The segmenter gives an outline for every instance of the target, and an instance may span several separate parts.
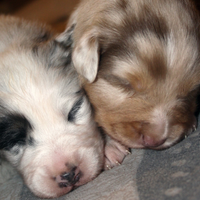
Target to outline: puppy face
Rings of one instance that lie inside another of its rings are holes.
[[[82,81],[89,98],[95,109],[95,118],[98,123],[110,136],[128,146],[134,148],[144,148],[161,149],[169,147],[182,139],[186,136],[191,133],[196,124],[194,114],[196,106],[196,96],[200,81],[199,80],[200,69],[199,60],[199,27],[195,26],[199,23],[199,17],[190,1],[166,1],[162,0],[146,1],[141,0],[131,1],[101,1],[96,0],[93,5],[90,1],[83,1],[79,8],[75,12],[70,23],[76,24],[74,35],[75,44],[73,54],[73,62],[78,71],[83,77]],[[97,9],[94,4],[101,4]]]
[[[49,33],[44,29],[17,19],[8,17],[0,17],[0,26],[3,27],[0,35],[2,40],[0,58],[0,68],[1,72],[0,77],[0,145],[1,153],[19,172],[27,185],[35,195],[45,198],[57,197],[66,193],[75,187],[82,185],[96,177],[102,168],[103,160],[103,143],[100,135],[93,120],[90,105],[79,84],[77,74],[71,64],[70,54],[71,50],[67,43],[60,43],[59,40],[52,39]],[[7,35],[8,30],[13,35]]]

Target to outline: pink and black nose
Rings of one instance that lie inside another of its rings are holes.
[[[57,175],[55,179],[59,186],[61,188],[75,185],[79,180],[81,176],[81,172],[78,170],[77,169],[75,166],[71,171],[62,173],[63,174]]]

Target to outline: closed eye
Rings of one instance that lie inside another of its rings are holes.
[[[81,106],[83,102],[83,98],[80,98],[73,106],[68,115],[68,121],[70,122],[74,122],[76,117],[77,113],[81,107]]]
[[[109,83],[114,86],[122,89],[126,92],[130,92],[131,90],[133,93],[133,88],[129,81],[127,80],[114,75],[106,75],[102,77]]]

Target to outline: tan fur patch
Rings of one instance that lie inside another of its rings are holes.
[[[95,110],[95,118],[99,125],[104,129],[107,134],[126,145],[133,148],[150,148],[157,149],[166,148],[176,143],[186,135],[190,134],[195,123],[194,112],[195,112],[197,91],[200,83],[199,44],[199,28],[200,18],[192,3],[188,0],[183,1],[175,0],[115,0],[88,0],[82,2],[76,11],[76,16],[74,22],[76,26],[74,34],[75,46],[79,43],[81,36],[86,30],[95,29],[97,34],[96,36],[99,43],[100,57],[98,72],[93,83],[86,81],[87,77],[82,77],[82,82],[93,106]]]

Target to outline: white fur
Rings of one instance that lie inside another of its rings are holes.
[[[24,21],[24,30],[20,27],[8,26],[6,24],[12,21],[18,23],[22,23],[17,19],[4,17],[0,19],[0,24],[3,28],[3,23],[7,26],[6,30],[1,30],[0,36],[3,31],[15,31],[16,36],[16,40],[10,38],[11,44],[4,48],[1,48],[0,57],[0,102],[5,115],[16,113],[24,116],[31,124],[32,130],[28,132],[26,137],[34,139],[32,144],[19,145],[17,142],[10,150],[4,149],[0,151],[5,158],[19,171],[27,185],[35,195],[46,198],[56,197],[65,194],[73,188],[73,184],[62,188],[58,186],[59,175],[69,171],[71,166],[77,166],[76,173],[81,172],[82,176],[75,186],[83,185],[97,176],[103,166],[103,141],[99,133],[93,120],[90,105],[87,99],[83,94],[80,87],[77,74],[71,65],[66,66],[66,70],[56,66],[48,67],[49,63],[54,59],[58,59],[55,54],[53,59],[48,55],[43,57],[38,50],[38,56],[33,54],[32,49],[34,45],[42,45],[35,43],[31,44],[31,35],[30,42],[23,37],[28,37],[26,30],[30,28],[37,29],[37,27],[29,25]],[[77,113],[75,121],[72,122],[68,121],[68,115],[73,106],[80,98],[83,98],[83,102]],[[62,48],[58,46],[58,50],[60,50],[62,55],[69,56],[62,52]],[[53,48],[54,43],[45,48]]]

